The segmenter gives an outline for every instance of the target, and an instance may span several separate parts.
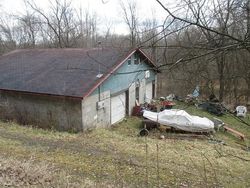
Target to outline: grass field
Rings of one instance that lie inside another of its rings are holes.
[[[139,137],[138,133],[140,129],[141,123],[139,118],[130,118],[109,129],[99,129],[83,133],[76,134],[49,130],[43,130],[30,127],[23,127],[11,122],[5,123],[0,121],[0,186],[17,187],[250,187],[250,150],[246,147],[249,145],[250,131],[250,127],[241,123],[230,116],[226,115],[220,118],[234,128],[246,135],[247,140],[243,141],[232,135],[221,131],[216,133],[210,138],[205,136],[201,138],[180,138],[178,134],[168,133],[157,130],[153,130],[148,137]],[[195,107],[189,107],[185,110],[194,115],[213,117],[205,112],[195,109]],[[165,139],[158,139],[161,134],[165,135]],[[250,122],[249,117],[245,120]],[[181,108],[185,106],[177,106]]]

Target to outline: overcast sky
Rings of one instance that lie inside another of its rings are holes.
[[[124,23],[119,2],[121,0],[72,0],[72,4],[73,4],[75,8],[79,9],[80,5],[84,11],[85,7],[91,11],[96,12],[99,17],[98,21],[100,29],[105,30],[111,25],[112,31],[119,34],[124,34],[128,33],[128,28]],[[136,0],[137,5],[138,9],[138,16],[142,19],[149,18],[153,15],[161,22],[166,15],[166,13],[155,0]],[[24,5],[23,0],[0,0],[0,3],[5,12],[16,14],[18,14],[22,12]],[[37,5],[43,9],[49,6],[49,0],[33,0]],[[122,0],[125,2],[128,0]]]

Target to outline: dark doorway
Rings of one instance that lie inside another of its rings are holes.
[[[128,117],[129,113],[129,91],[128,89],[125,93],[125,103],[126,107],[125,105],[126,110],[126,114]]]
[[[139,86],[136,86],[135,96],[136,100],[140,101],[139,100]]]
[[[152,81],[152,99],[156,98],[155,97],[155,81]]]

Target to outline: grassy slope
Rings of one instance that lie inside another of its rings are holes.
[[[250,152],[244,150],[244,143],[230,134],[221,132],[215,134],[216,139],[223,139],[227,145],[223,145],[212,142],[206,139],[193,139],[189,140],[171,139],[160,140],[154,135],[163,134],[168,138],[168,133],[160,133],[156,131],[152,135],[147,138],[142,138],[137,136],[141,121],[137,118],[130,118],[110,129],[99,129],[86,133],[74,134],[49,131],[19,126],[13,123],[0,123],[0,186],[7,182],[13,186],[22,180],[9,181],[1,179],[1,168],[9,168],[16,170],[15,164],[20,166],[20,162],[28,164],[35,170],[38,166],[44,166],[44,174],[40,173],[44,181],[36,183],[36,186],[47,185],[62,187],[69,186],[74,187],[152,187],[154,186],[167,187],[193,186],[198,187],[250,187]],[[244,133],[250,138],[250,128],[227,116],[221,118],[233,127]],[[193,114],[212,117],[205,112],[197,111],[194,107],[190,107],[185,110]],[[48,182],[44,180],[49,172],[51,178]],[[27,174],[30,168],[23,168]],[[13,179],[13,174],[6,178]],[[47,168],[48,164],[52,168]],[[28,183],[23,183],[26,187]]]

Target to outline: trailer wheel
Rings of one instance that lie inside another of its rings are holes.
[[[145,129],[140,130],[139,134],[141,135],[139,136],[148,136],[149,132],[148,130],[144,128]]]

